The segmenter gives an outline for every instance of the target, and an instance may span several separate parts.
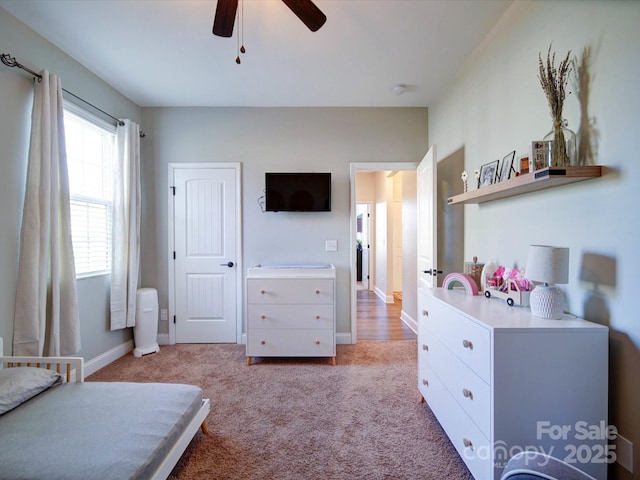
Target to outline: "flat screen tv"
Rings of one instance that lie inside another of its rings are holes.
[[[331,173],[284,173],[266,172],[265,177],[265,210],[273,212],[326,212],[331,211]]]

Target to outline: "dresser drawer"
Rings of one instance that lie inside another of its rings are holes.
[[[327,304],[332,305],[334,300],[334,291],[333,287],[334,283],[332,279],[308,279],[304,278],[272,280],[274,279],[251,278],[247,280],[247,301],[251,304]]]
[[[422,300],[425,306],[422,310],[419,321],[423,323],[422,327],[427,334],[432,334],[438,337],[449,349],[454,354],[466,364],[469,368],[475,372],[487,383],[491,383],[491,331],[438,301],[431,298],[426,298]]]
[[[247,331],[247,356],[266,357],[270,356],[295,357],[317,356],[322,357],[335,356],[335,342],[333,329],[290,329],[286,330],[274,329],[262,329],[254,328]]]
[[[493,478],[492,459],[490,443],[461,407],[453,398],[438,376],[431,370],[423,359],[419,359],[418,365],[419,389],[428,404],[472,474],[476,480],[487,480]]]
[[[247,308],[247,314],[248,328],[252,329],[257,328],[266,328],[277,329],[288,328],[311,329],[333,329],[334,321],[334,309],[332,305],[283,305],[261,304],[249,304]]]
[[[434,337],[423,335],[419,343],[419,356],[432,371],[436,373],[453,399],[462,407],[471,419],[480,429],[485,436],[489,437],[491,433],[491,387],[459,359],[449,351],[447,347]]]
[[[418,364],[418,387],[420,392],[436,416],[446,411],[447,403],[451,401],[451,396],[447,389],[430,367],[425,358],[419,355]]]

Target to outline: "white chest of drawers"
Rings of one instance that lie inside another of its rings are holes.
[[[608,328],[568,316],[563,320],[545,320],[533,317],[528,308],[508,307],[503,301],[477,296],[469,296],[460,291],[435,289],[418,292],[418,388],[474,477],[479,480],[489,479],[498,480],[509,458],[523,449],[535,449],[566,461],[598,479],[606,479],[608,452],[606,433],[608,400]]]
[[[335,267],[331,265],[315,265],[281,266],[260,266],[249,268],[247,276],[247,343],[246,347],[247,365],[251,365],[252,357],[330,357],[332,364],[335,364],[336,347],[335,338]]]

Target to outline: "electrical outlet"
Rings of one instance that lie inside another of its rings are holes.
[[[161,309],[160,312],[160,320],[163,321],[167,321],[168,319],[168,313],[167,309]]]
[[[618,434],[614,441],[616,457],[616,462],[620,464],[624,468],[633,474],[633,443],[624,437]]]

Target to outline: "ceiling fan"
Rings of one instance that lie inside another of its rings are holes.
[[[282,0],[297,17],[313,32],[317,31],[326,21],[326,17],[322,11],[310,0]],[[238,4],[238,0],[218,0],[213,27],[213,34],[217,36],[226,37],[232,37]]]

